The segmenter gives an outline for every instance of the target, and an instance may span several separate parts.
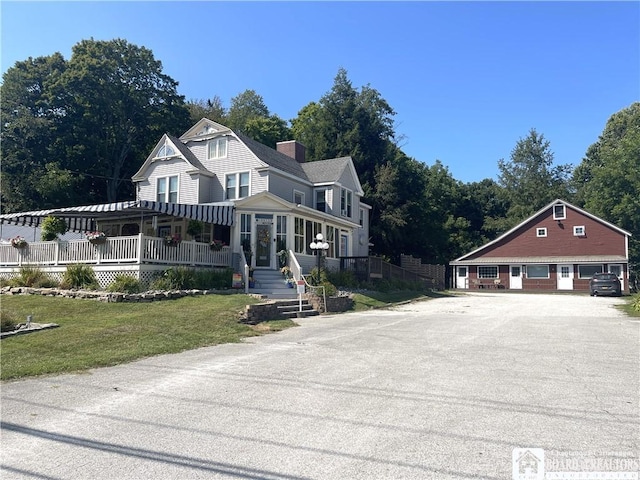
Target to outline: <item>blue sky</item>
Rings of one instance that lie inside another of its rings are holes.
[[[15,2],[3,0],[0,4],[2,74],[18,61],[59,52],[69,60],[73,45],[84,39],[110,40],[117,37],[150,49],[163,64],[164,72],[179,82],[179,93],[190,99],[204,99],[218,95],[228,107],[231,98],[249,88],[261,95],[270,111],[289,121],[309,102],[316,101],[331,89],[338,68],[345,68],[355,88],[370,84],[395,109],[396,132],[404,138],[399,142],[406,154],[431,166],[439,158],[457,180],[469,182],[498,177],[498,159],[508,159],[516,142],[534,128],[549,140],[557,163],[579,164],[589,145],[595,142],[612,114],[640,100],[640,2],[156,2]]]

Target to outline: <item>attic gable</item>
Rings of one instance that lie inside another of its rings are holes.
[[[188,164],[191,168],[189,173],[200,173],[207,174],[209,173],[191,151],[177,138],[165,133],[156,145],[139,170],[133,175],[132,180],[137,181],[145,180],[148,175],[146,173],[151,165],[156,162],[178,159],[182,160]]]
[[[217,135],[231,133],[231,130],[227,127],[206,118],[203,118],[199,121],[180,137],[180,140],[184,141],[189,140],[193,141],[202,140],[207,140]]]
[[[568,208],[580,213],[626,236],[631,236],[631,233],[616,226],[584,210],[561,199],[556,199],[511,229],[495,239],[472,251],[458,258],[453,262],[459,262],[469,258],[478,254],[501,241],[513,233],[517,231],[526,225],[535,222],[538,218],[551,211],[554,219],[561,220],[556,213],[556,207],[563,206],[565,209]]]
[[[356,186],[356,193],[362,196],[364,193],[357,174],[351,156],[337,158],[310,162],[301,165],[310,181],[315,184],[326,184],[337,183],[346,171],[350,173]]]

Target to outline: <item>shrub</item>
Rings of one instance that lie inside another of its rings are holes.
[[[195,288],[200,289],[227,289],[231,287],[232,281],[233,270],[229,268],[222,270],[198,270],[194,272],[194,280]]]
[[[47,216],[43,221],[41,227],[41,237],[43,241],[51,241],[57,239],[58,235],[62,235],[68,231],[68,227],[63,219],[52,216]]]
[[[160,277],[156,278],[152,283],[150,287],[154,290],[176,290],[191,289],[195,288],[195,271],[185,267],[177,267],[175,268],[170,268],[163,272]]]
[[[37,288],[44,288],[55,287],[59,284],[48,275],[37,267],[29,266],[21,266],[18,276],[12,278],[8,281],[8,285],[13,286],[23,286]]]
[[[13,331],[18,323],[17,315],[11,312],[4,310],[0,310],[0,331],[3,332]]]
[[[120,292],[132,294],[142,292],[144,289],[142,283],[137,279],[131,276],[123,274],[117,274],[113,282],[106,288],[110,292]]]
[[[640,312],[640,292],[633,297],[631,302],[631,306],[634,311],[636,311]]]
[[[99,285],[94,271],[89,265],[79,264],[72,264],[67,266],[67,268],[63,276],[60,286],[67,289],[72,288],[94,289],[98,289]]]

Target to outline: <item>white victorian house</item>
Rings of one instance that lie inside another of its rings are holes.
[[[212,266],[228,266],[241,273],[246,266],[257,269],[274,270],[279,268],[277,252],[286,250],[297,279],[315,266],[316,256],[310,245],[320,232],[329,248],[325,251],[327,268],[339,269],[339,257],[363,257],[368,255],[370,206],[362,202],[363,192],[351,157],[305,162],[305,146],[295,141],[280,142],[275,150],[208,119],[202,119],[179,138],[164,134],[134,177],[137,200],[113,204],[84,206],[0,215],[1,223],[38,226],[47,215],[64,218],[72,231],[101,230],[108,236],[105,245],[87,245],[87,239],[63,242],[33,242],[25,249],[11,249],[11,245],[0,245],[0,276],[25,264],[49,265],[52,272],[66,264],[79,262],[93,264],[101,284],[107,284],[118,273],[126,271],[145,281],[147,274],[173,265]],[[196,234],[187,234],[192,220],[199,220],[205,228]],[[223,242],[225,246],[215,251],[208,246],[214,240]],[[168,235],[180,240],[176,245],[168,246],[164,240]]]

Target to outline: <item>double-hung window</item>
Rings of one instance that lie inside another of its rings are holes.
[[[178,199],[178,176],[161,177],[157,179],[157,193],[156,198],[158,202],[164,202],[177,203]]]
[[[352,191],[342,188],[341,191],[341,216],[350,218],[352,215]]]
[[[227,137],[221,137],[214,139],[210,140],[208,144],[208,148],[207,159],[214,159],[223,158],[227,156]]]
[[[315,192],[316,196],[316,208],[317,210],[322,212],[326,212],[327,203],[326,200],[326,190],[318,190]]]
[[[250,176],[249,172],[239,172],[241,173],[227,174],[226,177],[225,187],[226,193],[225,198],[228,200],[232,200],[242,198],[249,196],[250,186]]]

